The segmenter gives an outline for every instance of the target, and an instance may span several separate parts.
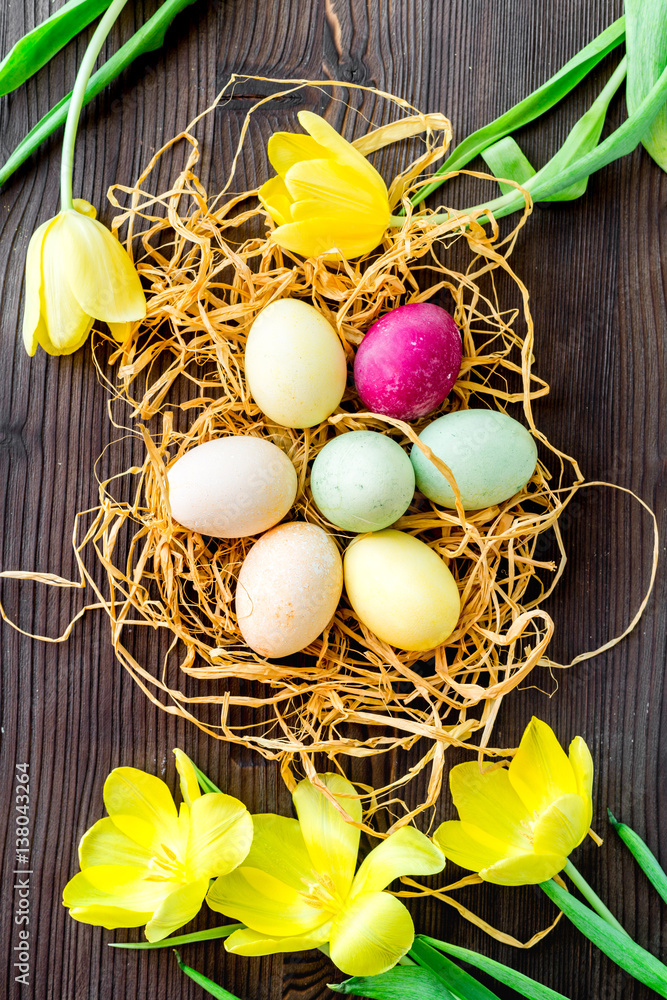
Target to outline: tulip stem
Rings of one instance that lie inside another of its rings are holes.
[[[591,906],[605,921],[628,937],[630,937],[622,926],[575,867],[569,859],[564,869],[565,872]]]
[[[61,165],[61,210],[73,209],[72,189],[74,148],[80,115],[88,82],[100,51],[112,27],[128,0],[113,0],[97,27],[87,48],[77,74],[66,121],[63,141]]]

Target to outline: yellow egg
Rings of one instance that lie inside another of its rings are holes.
[[[191,530],[220,538],[240,538],[266,531],[285,516],[294,502],[297,490],[296,470],[287,455],[270,441],[252,436],[236,435],[218,438],[192,448],[173,464],[168,472],[169,498],[173,519]]]
[[[460,614],[460,599],[456,582],[445,562],[423,542],[403,532],[393,529],[388,529],[361,536],[348,547],[344,561],[345,586],[350,603],[360,620],[370,631],[389,644],[406,651],[424,651],[433,649],[445,641],[454,629]]]
[[[345,353],[341,341],[331,324],[312,306],[302,300],[286,298],[270,304],[256,318],[248,335],[245,356],[245,374],[250,393],[264,414],[273,422],[290,428],[308,428],[326,420],[340,403],[346,384],[347,373]]]
[[[273,658],[288,656],[307,647],[320,635],[332,619],[341,596],[343,583],[342,560],[332,536],[316,525],[302,522],[292,522],[280,525],[263,535],[253,546],[244,561],[239,574],[236,597],[236,612],[239,628],[247,645],[261,655]]]

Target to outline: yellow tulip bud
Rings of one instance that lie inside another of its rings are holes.
[[[309,135],[278,132],[268,142],[268,156],[278,175],[264,184],[259,191],[259,198],[277,227],[271,235],[273,240],[286,249],[308,257],[323,256],[329,260],[355,258],[373,250],[380,242],[389,222],[390,212],[387,188],[381,176],[355,147],[345,140],[321,116],[303,110],[297,117]]]
[[[95,218],[95,209],[87,202],[77,199],[74,208],[62,211],[37,229],[30,240],[26,264],[26,296],[23,326],[23,338],[27,353],[33,357],[39,344],[50,355],[72,354],[85,342],[95,319],[106,322],[115,338],[121,342],[127,337],[132,322],[142,319],[146,313],[146,301],[136,269],[125,249],[111,232]]]

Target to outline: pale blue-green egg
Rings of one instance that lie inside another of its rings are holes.
[[[351,431],[342,434],[328,442],[314,461],[311,474],[311,489],[316,505],[327,520],[344,530],[361,533],[380,530],[392,524],[404,514],[412,499],[415,486],[415,477],[410,459],[397,442],[382,433],[370,431]]]
[[[534,440],[526,428],[507,414],[487,409],[470,409],[446,414],[429,424],[420,435],[420,440],[451,469],[460,491],[464,509],[475,510],[498,504],[510,498],[527,484],[535,469],[537,461],[537,448]],[[438,504],[451,509],[455,508],[454,492],[446,479],[415,444],[410,457],[414,468],[417,488],[427,497]]]

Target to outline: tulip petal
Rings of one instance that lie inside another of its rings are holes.
[[[213,909],[246,924],[255,931],[272,936],[294,935],[307,933],[327,920],[329,915],[322,909],[310,903],[305,897],[306,885],[301,892],[287,885],[271,874],[244,865],[227,875],[216,879],[207,896],[208,905]]]
[[[79,858],[81,870],[94,866],[111,865],[129,866],[135,868],[146,868],[151,858],[151,853],[128,837],[117,828],[112,819],[107,817],[96,822],[84,835],[79,846]]]
[[[350,143],[346,140],[324,119],[320,116],[308,111],[301,111],[298,115],[300,123],[313,138],[339,161],[342,166],[350,168],[361,175],[361,183],[365,189],[371,187],[379,190],[383,189],[386,196],[386,186],[381,176],[363,155]]]
[[[152,911],[141,912],[137,910],[125,909],[121,907],[109,906],[95,904],[85,906],[73,907],[69,909],[69,916],[78,921],[93,926],[100,926],[108,930],[112,930],[120,928],[131,928],[144,926],[152,915]]]
[[[280,880],[287,885],[302,892],[307,881],[312,878],[312,864],[298,821],[293,819],[273,814],[253,814],[253,838],[251,847],[243,865],[270,873],[279,869]]]
[[[67,884],[63,893],[63,904],[70,909],[71,915],[80,921],[91,923],[95,921],[83,915],[83,911],[92,907],[95,915],[99,918],[96,922],[110,929],[121,926],[140,926],[150,917],[174,888],[174,882],[154,881],[146,878],[146,870],[118,865],[97,865],[77,874]],[[136,915],[136,922],[125,923],[127,912]]]
[[[353,879],[358,853],[360,830],[345,819],[328,798],[307,780],[302,780],[297,786],[293,794],[293,800],[308,853],[317,873],[330,875],[342,897],[346,897]],[[340,774],[328,773],[317,775],[354,822],[360,822],[362,817],[361,804],[352,785]]]
[[[566,857],[555,855],[526,854],[503,860],[494,865],[479,871],[480,877],[486,881],[496,884],[510,886],[537,884],[547,881],[564,868],[567,861]]]
[[[536,854],[555,854],[568,856],[574,848],[582,842],[590,826],[591,817],[585,800],[578,793],[561,797],[551,804],[540,816],[534,826],[534,849]]]
[[[119,323],[108,322],[107,324],[112,335],[118,343],[124,343],[127,339],[131,332],[133,324],[130,321]]]
[[[374,892],[383,890],[395,879],[404,875],[430,875],[438,873],[443,869],[445,862],[442,852],[425,836],[413,827],[405,825],[373,849],[362,863],[354,879],[351,894],[356,895],[361,892]]]
[[[71,290],[83,310],[91,316],[104,321],[118,323],[143,319],[146,313],[146,301],[137,271],[125,249],[111,232],[98,221],[72,210],[61,213],[62,225],[62,251],[66,260],[66,268]]]
[[[280,937],[261,934],[248,928],[241,929],[234,932],[225,939],[225,950],[231,953],[255,957],[280,953],[290,953],[314,949],[325,943],[328,939],[331,927],[331,920],[309,934]]]
[[[208,889],[209,881],[207,877],[200,880],[173,888],[174,883],[170,883],[172,890],[155,911],[146,925],[145,932],[148,941],[153,942],[162,940],[175,930],[183,926],[195,917],[201,908]]]
[[[434,840],[447,859],[464,868],[475,872],[495,864],[505,858],[510,851],[516,852],[500,840],[495,841],[484,831],[472,825],[458,821],[448,821],[441,824],[434,834]]]
[[[267,146],[267,152],[269,160],[278,174],[282,176],[296,163],[302,160],[320,159],[328,157],[329,151],[309,135],[285,132],[277,132],[270,137]]]
[[[456,765],[450,772],[450,787],[453,800],[462,821],[483,830],[488,830],[495,841],[506,842],[522,850],[531,850],[531,844],[526,834],[527,824],[532,818],[511,785],[508,770],[493,765],[482,772],[476,760]]]
[[[295,164],[285,176],[286,188],[294,201],[318,201],[327,212],[339,211],[362,216],[364,221],[371,222],[375,219],[383,231],[389,220],[388,196],[385,187],[370,186],[364,176],[346,165],[342,165],[331,159],[323,160],[311,160]],[[296,209],[292,208],[293,219]]]
[[[241,863],[248,853],[253,837],[253,823],[247,808],[238,799],[223,793],[207,793],[192,802],[190,813],[190,826],[186,857],[186,864],[189,877],[193,880],[227,874]]]
[[[37,332],[39,325],[44,326],[41,314],[40,290],[42,281],[42,250],[45,237],[48,230],[56,219],[51,219],[41,225],[32,235],[28,247],[25,270],[25,298],[23,322],[23,339],[26,351],[30,356],[34,356],[39,342]],[[46,332],[44,327],[42,335]]]
[[[45,233],[42,246],[41,265],[40,307],[48,339],[39,342],[51,354],[70,354],[81,345],[92,328],[93,316],[84,309],[72,291],[69,281],[69,262],[64,243],[64,212],[52,221]]]
[[[282,225],[290,221],[292,200],[282,178],[277,176],[264,183],[258,190],[258,198],[276,225]]]
[[[352,899],[334,921],[329,938],[331,960],[340,970],[350,976],[371,976],[378,975],[390,968],[408,952],[414,941],[414,925],[408,910],[396,897],[384,892],[364,892]]]
[[[349,224],[350,220],[341,219],[340,215],[322,215],[305,221],[283,225],[275,229],[271,234],[272,240],[287,250],[297,253],[305,257],[318,257],[326,254],[325,259],[334,259],[342,257],[349,260],[373,251],[381,242],[384,230]]]
[[[552,729],[545,723],[533,717],[525,731],[516,754],[509,767],[509,778],[512,786],[517,793],[529,812],[541,812],[560,796],[578,792],[577,785],[570,761],[558,741]]]
[[[590,799],[592,795],[592,790],[594,771],[593,763],[590,751],[586,743],[581,737],[577,736],[572,741],[569,748],[568,757],[573,770],[579,794]]]
[[[106,779],[103,795],[106,808],[115,825],[131,839],[154,854],[160,851],[161,844],[165,843],[179,856],[183,855],[185,846],[182,842],[182,829],[179,825],[176,807],[172,796],[167,786],[161,779],[133,767],[120,767],[113,770]]]
[[[181,795],[189,809],[193,801],[201,797],[201,790],[195,769],[192,762],[182,750],[178,749],[173,750],[175,758],[176,769],[179,775]]]

